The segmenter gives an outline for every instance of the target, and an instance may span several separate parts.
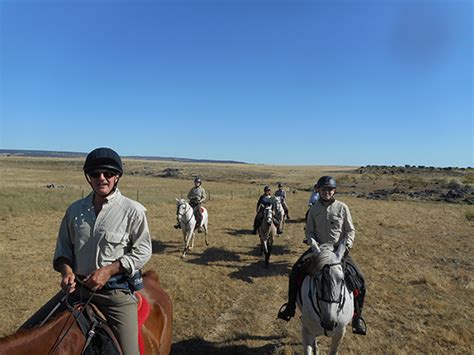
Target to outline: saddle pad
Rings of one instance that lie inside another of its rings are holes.
[[[143,355],[144,353],[144,343],[141,329],[144,324],[150,313],[151,309],[150,305],[144,296],[142,296],[139,292],[135,292],[135,296],[137,297],[138,301],[138,307],[137,305],[138,313],[138,335],[140,354]]]

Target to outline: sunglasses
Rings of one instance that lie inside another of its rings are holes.
[[[323,187],[322,186],[321,191],[331,192],[329,191],[335,190],[335,188],[331,187]]]
[[[96,179],[100,177],[102,175],[107,179],[113,178],[111,177],[118,175],[114,172],[110,171],[95,171],[89,174],[88,174],[91,178],[95,178]]]

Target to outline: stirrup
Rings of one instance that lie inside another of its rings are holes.
[[[353,334],[364,335],[368,334],[367,333],[367,328],[365,320],[360,316],[352,322],[352,328]]]
[[[278,313],[277,318],[284,320],[288,322],[294,315],[295,314],[294,311],[292,313],[288,306],[288,303],[286,303],[282,305]]]

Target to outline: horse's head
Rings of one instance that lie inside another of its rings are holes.
[[[271,225],[273,222],[273,215],[272,206],[270,205],[271,206],[266,206],[264,209],[263,216],[264,214],[264,221],[269,225]]]
[[[276,203],[276,207],[277,213],[281,213],[282,209],[283,211],[282,201],[281,203],[281,198],[280,196],[276,196],[275,199]]]
[[[187,210],[186,206],[189,204],[183,199],[177,199],[176,197],[177,205],[177,216],[179,217],[185,214],[186,208]]]
[[[330,331],[334,330],[337,326],[337,316],[344,304],[344,291],[345,287],[344,278],[344,271],[341,263],[343,255],[343,247],[339,247],[335,252],[333,244],[323,244],[319,247],[312,238],[312,250],[316,257],[317,272],[316,277],[316,297],[320,313],[321,325],[325,330]]]

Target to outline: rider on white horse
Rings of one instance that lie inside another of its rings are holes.
[[[354,316],[352,322],[353,333],[364,335],[366,334],[366,327],[365,322],[361,315],[365,294],[365,284],[364,277],[362,273],[348,254],[349,249],[352,247],[355,235],[355,231],[349,209],[345,203],[335,200],[334,196],[336,189],[336,183],[335,179],[329,176],[323,176],[318,180],[317,185],[320,197],[318,201],[310,208],[306,223],[306,241],[310,241],[312,237],[319,243],[329,243],[337,247],[340,241],[346,240],[346,254],[344,258],[344,262],[347,268],[345,277],[347,285],[354,294]],[[308,274],[314,274],[314,258],[310,247],[296,262],[291,271],[289,280],[288,303],[283,305],[278,314],[278,318],[288,321],[295,315],[296,303],[296,299],[300,281]]]
[[[194,215],[196,219],[196,226],[199,232],[201,232],[202,228],[201,226],[203,218],[201,210],[201,205],[206,199],[206,194],[205,189],[201,186],[203,181],[197,176],[194,180],[194,186],[188,193],[187,197],[191,206],[194,210]]]
[[[202,226],[201,226],[203,218],[201,210],[201,205],[206,199],[206,194],[205,189],[201,186],[202,182],[200,178],[196,177],[194,181],[195,186],[189,191],[187,197],[192,208],[194,212],[194,216],[196,220],[196,227],[198,230],[198,232],[202,232]],[[181,228],[179,219],[177,222],[177,224],[173,227],[177,229]]]
[[[288,207],[286,203],[286,192],[287,191],[283,190],[283,183],[279,182],[278,185],[278,189],[279,190],[275,191],[275,197],[280,197],[280,200],[285,213],[286,219],[290,219],[289,214]]]

